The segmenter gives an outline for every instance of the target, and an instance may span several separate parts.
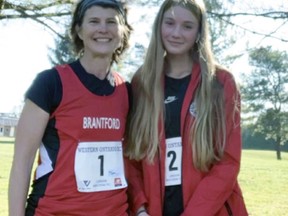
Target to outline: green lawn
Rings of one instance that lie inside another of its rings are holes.
[[[0,209],[0,215],[3,216],[7,216],[8,214],[8,183],[10,170],[12,161],[13,151],[13,144],[0,144],[0,198],[1,202]]]
[[[282,153],[282,160],[276,160],[276,152],[270,151],[266,151],[244,150],[242,156],[242,164],[239,179],[244,195],[245,200],[249,211],[251,216],[281,216],[288,215],[288,153]]]
[[[15,138],[7,137],[0,137],[0,144],[5,144],[14,143]]]
[[[280,161],[276,160],[276,153],[271,151],[243,150],[242,163],[239,179],[241,185],[248,210],[251,216],[283,216],[288,214],[288,153],[282,153],[282,160]],[[9,174],[12,160],[13,150],[13,144],[0,144],[0,198],[1,202],[0,209],[0,215],[4,216],[8,215],[7,191]]]

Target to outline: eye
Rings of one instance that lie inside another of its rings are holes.
[[[94,24],[100,23],[99,22],[99,21],[95,19],[92,19],[88,22]]]
[[[111,19],[106,22],[109,24],[118,24],[118,23],[115,19]]]
[[[184,28],[187,29],[193,29],[193,26],[189,25],[184,25]]]
[[[173,21],[167,20],[163,22],[165,23],[163,24],[170,26],[174,24]]]

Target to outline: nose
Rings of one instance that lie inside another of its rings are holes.
[[[99,24],[98,28],[98,32],[102,33],[106,33],[107,31],[107,24],[104,22],[103,22]]]
[[[178,37],[182,34],[180,33],[181,27],[178,25],[177,25],[173,28],[172,32],[172,36],[174,37]]]

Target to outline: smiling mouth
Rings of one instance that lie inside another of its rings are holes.
[[[171,41],[167,41],[172,45],[182,45],[182,43],[181,42]]]
[[[93,39],[97,42],[110,42],[111,40],[112,39],[104,38],[99,38],[97,39]]]

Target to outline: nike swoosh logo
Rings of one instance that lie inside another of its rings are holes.
[[[168,96],[164,101],[165,104],[168,104],[173,102],[177,100],[177,97],[175,96]]]

